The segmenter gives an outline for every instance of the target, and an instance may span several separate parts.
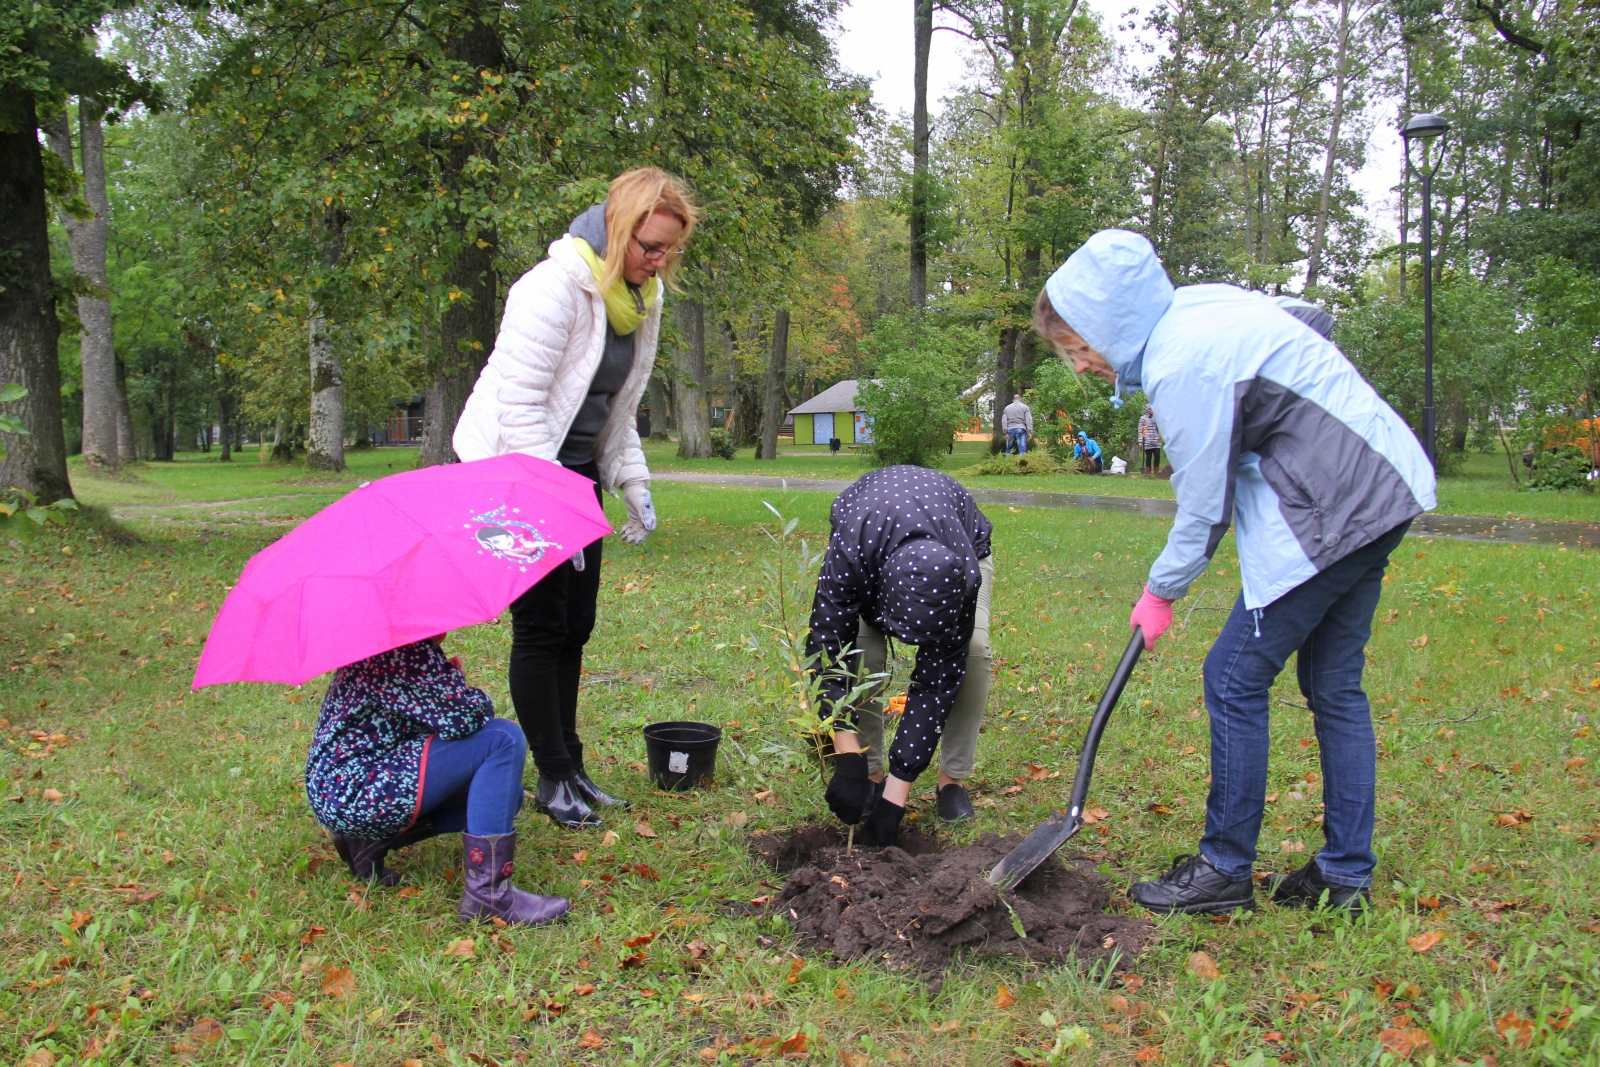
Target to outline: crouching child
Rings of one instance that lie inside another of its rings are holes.
[[[511,885],[516,843],[515,818],[523,799],[524,734],[513,720],[495,718],[492,700],[481,690],[468,685],[458,661],[444,657],[442,636],[399,647],[339,669],[328,689],[315,730],[306,769],[306,788],[312,810],[356,878],[391,886],[400,879],[383,864],[388,852],[439,834],[461,832],[465,867],[464,892],[457,911],[460,920],[498,919],[511,925],[552,921],[569,910],[568,900],[527,893]]]

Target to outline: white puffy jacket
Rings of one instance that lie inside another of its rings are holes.
[[[516,451],[554,462],[600,363],[605,342],[606,308],[590,268],[568,235],[549,246],[549,257],[527,272],[509,289],[496,345],[464,408],[453,435],[454,450],[463,462]],[[636,411],[655,363],[663,301],[659,296],[634,334],[634,362],[622,390],[613,398],[610,416],[594,447],[603,489],[619,491],[633,483],[649,484],[650,475],[636,429]]]

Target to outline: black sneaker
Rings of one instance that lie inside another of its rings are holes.
[[[975,811],[968,792],[958,781],[940,788],[937,793],[937,809],[939,818],[945,823],[954,824],[975,818]]]
[[[1325,878],[1316,862],[1313,858],[1298,870],[1289,874],[1272,874],[1267,878],[1271,899],[1280,906],[1293,907],[1325,907],[1346,910],[1353,914],[1363,912],[1370,904],[1370,890],[1366,887],[1353,887],[1332,883]]]
[[[1256,907],[1252,880],[1235,881],[1228,879],[1201,855],[1178,855],[1167,873],[1152,881],[1136,883],[1128,893],[1134,901],[1150,910],[1161,914],[1182,913],[1227,913],[1237,909],[1252,910]]]

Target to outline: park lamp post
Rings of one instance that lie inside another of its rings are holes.
[[[1433,364],[1434,342],[1432,288],[1432,238],[1431,181],[1443,160],[1443,144],[1441,140],[1430,167],[1428,146],[1431,142],[1444,136],[1450,128],[1450,124],[1444,117],[1430,113],[1414,115],[1402,128],[1407,164],[1420,176],[1422,193],[1422,232],[1425,380],[1423,424],[1423,445],[1429,462],[1436,467],[1435,442],[1435,412],[1433,394]],[[1420,141],[1420,165],[1411,158],[1412,141]]]

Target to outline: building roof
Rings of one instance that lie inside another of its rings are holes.
[[[849,412],[857,411],[856,400],[858,380],[845,380],[834,385],[790,411],[790,415],[803,414]]]

